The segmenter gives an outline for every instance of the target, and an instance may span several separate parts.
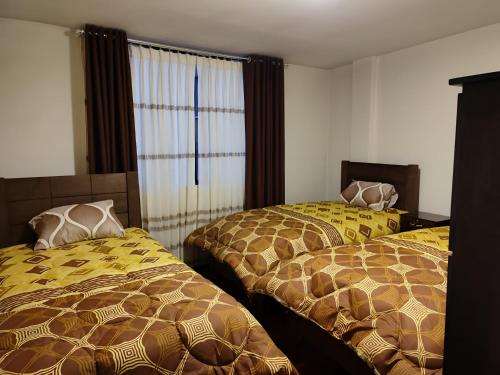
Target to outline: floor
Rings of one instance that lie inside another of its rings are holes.
[[[292,362],[296,368],[300,375],[349,375],[336,363],[331,361],[327,361],[321,356],[317,354],[320,350],[320,349],[310,344],[295,345],[297,344],[289,339],[290,333],[286,332],[279,328],[284,326],[281,321],[273,321],[272,317],[265,320],[260,319],[261,323],[274,341],[278,343],[283,343],[279,347]],[[297,332],[297,336],[299,336],[301,332]],[[292,345],[286,345],[286,343],[292,343]]]

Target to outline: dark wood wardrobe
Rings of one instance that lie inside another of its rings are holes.
[[[451,79],[449,84],[462,86],[462,93],[458,95],[458,103],[451,216],[450,247],[453,253],[449,260],[444,367],[444,375],[465,374],[500,374],[500,191],[500,72]]]

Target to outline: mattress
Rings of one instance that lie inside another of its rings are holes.
[[[228,264],[242,281],[247,289],[251,290],[258,277],[267,273],[281,261],[294,258],[303,253],[317,251],[329,247],[363,241],[372,238],[399,232],[400,211],[393,209],[378,211],[335,202],[311,202],[298,204],[273,206],[261,209],[256,209],[230,215],[209,224],[191,233],[185,241],[185,253],[195,253],[202,251],[207,251],[220,262]]]
[[[295,372],[292,365],[250,313],[232,298],[179,260],[141,229],[128,228],[124,237],[79,242],[44,251],[34,251],[24,244],[0,250],[0,372],[6,374],[28,373],[45,374],[184,374],[290,374]]]
[[[401,233],[370,240],[360,243],[330,248],[311,253],[304,253],[292,259],[280,262],[268,273],[258,278],[253,288],[254,292],[270,296],[303,317],[312,321],[330,334],[348,345],[378,374],[441,374],[443,361],[447,272],[449,227],[442,227]]]

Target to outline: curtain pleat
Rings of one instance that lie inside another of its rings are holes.
[[[108,173],[132,171],[137,170],[137,164],[132,89],[127,36],[124,31],[99,27],[90,25],[85,25],[85,63],[86,107],[89,173]]]
[[[284,142],[284,67],[283,60],[264,56],[251,56],[251,61],[243,64],[245,111],[246,149],[245,200],[245,209],[259,208],[284,203],[285,195]]]
[[[211,58],[197,57],[198,83],[198,96],[199,182],[199,219],[201,223],[207,223],[220,217],[243,210],[245,171],[245,117],[242,64],[238,62]]]
[[[197,188],[195,184],[194,152],[195,148],[194,86],[196,63],[196,57],[185,54],[172,53],[160,50],[130,45],[130,50],[136,126],[139,178],[143,227],[179,257],[183,257],[182,244],[187,235],[199,226],[198,217]]]
[[[241,63],[201,57],[130,45],[129,50],[132,70],[133,100],[135,113],[138,162],[143,227],[179,257],[183,258],[183,240],[194,230],[219,217],[242,210],[244,197],[245,161],[245,130],[243,76]],[[198,128],[195,121],[195,79],[198,74]],[[198,155],[195,147],[196,133],[198,130]],[[198,176],[194,168],[198,159]]]

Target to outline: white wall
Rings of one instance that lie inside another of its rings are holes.
[[[0,177],[19,177],[86,173],[86,146],[83,72],[80,43],[68,29],[50,25],[0,18]]]
[[[472,31],[382,56],[380,63],[378,156],[379,160],[403,163],[419,163],[421,170],[421,185],[420,208],[425,211],[448,214],[450,209],[457,101],[457,94],[461,89],[448,86],[448,79],[455,77],[500,70],[500,23],[492,26]]]
[[[0,18],[0,157],[0,177],[19,177],[87,173],[83,65],[80,40],[68,29],[51,25]],[[285,71],[286,198],[288,202],[326,198],[327,182],[327,165],[329,146],[331,103],[330,71],[326,70],[290,65]],[[344,107],[338,104],[336,110],[342,112]]]
[[[346,159],[396,163],[418,163],[421,168],[421,210],[449,214],[453,157],[457,89],[448,85],[448,78],[491,71],[500,70],[500,24],[483,28],[380,56],[364,59],[340,68],[329,70],[290,65],[285,70],[285,154],[286,202],[337,198],[340,184],[340,160]],[[50,25],[0,18],[0,176],[9,177],[86,173],[86,147],[83,74],[80,41],[68,29]]]
[[[355,61],[352,65],[352,91],[351,108],[352,112],[351,135],[351,161],[371,162],[376,161],[377,157],[378,124],[377,120],[378,102],[379,66],[379,57],[370,57]]]
[[[285,67],[285,196],[286,202],[294,202],[316,200],[322,200],[326,199],[327,179],[326,175],[327,171],[328,148],[330,144],[331,100],[330,78],[331,72],[327,70],[293,65]]]
[[[369,116],[358,116],[356,123],[352,120],[351,137],[351,156],[355,159],[362,155],[372,161],[402,164],[415,163],[421,167],[420,210],[449,215],[450,210],[457,95],[460,89],[448,85],[449,78],[500,70],[500,24],[497,24],[380,56],[376,60],[376,78],[373,77],[373,66],[361,70],[357,61],[353,65],[353,94],[346,91],[344,101],[351,95],[353,115],[359,110],[367,114],[367,98],[376,105]],[[373,126],[374,122],[377,130],[375,143],[370,144],[370,140],[358,135],[365,129],[368,133]],[[346,121],[344,117],[333,115],[332,126]],[[359,94],[359,87],[365,87],[365,95]],[[376,81],[376,92],[370,91],[373,85]],[[365,152],[374,147],[374,152],[370,155]]]
[[[341,168],[341,160],[351,160],[351,141],[352,101],[353,87],[352,83],[353,75],[353,69],[352,65],[347,65],[330,71],[330,126],[329,141],[327,145],[327,156],[328,160],[326,177],[327,183],[326,199],[331,200],[337,200],[340,192]]]

